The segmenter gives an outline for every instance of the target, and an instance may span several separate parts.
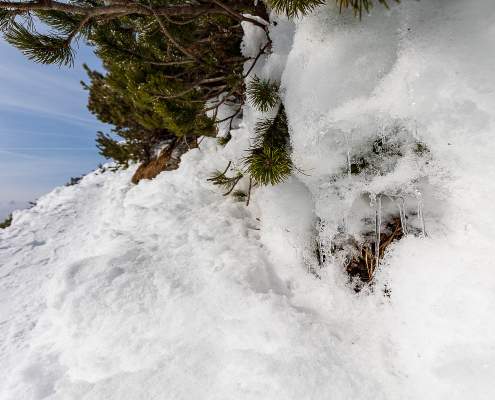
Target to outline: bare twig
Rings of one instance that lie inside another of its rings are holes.
[[[250,177],[249,180],[249,186],[247,196],[246,206],[249,206],[250,202],[251,195],[252,183],[252,177]]]
[[[76,28],[69,34],[66,40],[67,44],[70,44],[75,36],[79,33],[81,32],[81,31],[84,27],[91,19],[92,18],[90,15],[86,15],[80,22]]]
[[[218,0],[211,0],[211,3],[215,4],[219,7],[225,10],[228,14],[237,19],[240,21],[244,21],[249,22],[261,28],[266,32],[267,30],[267,24],[264,24],[254,19],[247,17],[232,9]]]
[[[229,191],[223,194],[223,196],[226,196],[230,194],[234,189],[240,180],[242,179],[243,175],[239,174],[235,179],[232,185],[232,186]]]
[[[167,29],[165,25],[160,17],[151,6],[151,2],[149,8],[150,9],[159,25],[160,29],[162,32],[173,45],[175,47],[180,51],[186,56],[194,60],[199,63],[203,62],[187,49],[180,44]]]

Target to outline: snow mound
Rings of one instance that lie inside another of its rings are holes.
[[[253,125],[261,115],[246,105],[243,122],[225,148],[208,138],[184,156],[180,168],[134,186],[130,182],[133,170],[89,174],[77,185],[59,188],[40,199],[35,208],[15,213],[13,226],[0,232],[0,387],[1,400],[40,399],[257,399],[492,399],[495,370],[494,312],[495,308],[495,276],[491,249],[495,236],[492,205],[495,201],[494,133],[494,75],[495,9],[489,0],[475,2],[431,0],[427,2],[405,1],[388,11],[378,8],[361,22],[338,14],[331,4],[294,23],[275,16],[278,25],[271,27],[273,50],[253,71],[263,77],[281,81],[290,125],[293,157],[302,173],[275,187],[255,188],[249,208],[224,195],[206,180],[215,169],[223,170],[229,161],[238,166],[252,135]],[[409,226],[421,230],[415,210],[421,201],[427,235],[409,235],[389,247],[376,276],[375,290],[354,293],[341,264],[330,258],[319,268],[315,250],[317,220],[325,222],[322,238],[330,241],[343,227],[356,234],[364,227],[359,223],[375,210],[368,203],[373,196],[404,196]],[[247,35],[244,51],[254,55],[264,37],[254,28]],[[385,156],[372,155],[376,144],[391,149]],[[307,272],[317,268],[319,279]],[[363,155],[373,162],[359,163]]]

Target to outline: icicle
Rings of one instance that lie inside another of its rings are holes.
[[[402,231],[404,235],[407,235],[408,233],[406,220],[405,207],[405,201],[403,197],[399,197],[397,205],[398,205]]]
[[[350,150],[349,139],[347,135],[345,135],[346,144],[347,154],[347,163],[348,173],[348,177],[351,177],[351,161]]]
[[[378,269],[379,265],[380,248],[381,224],[382,215],[381,214],[382,212],[381,195],[376,196],[375,213],[375,257],[376,261],[375,270]]]
[[[423,212],[423,201],[422,194],[418,191],[416,191],[416,196],[418,200],[418,218],[421,226],[422,234],[425,238],[427,236],[425,226],[425,222]]]
[[[404,235],[407,235],[408,233],[406,220],[405,205],[405,200],[403,197],[395,195],[387,195],[389,194],[385,195],[389,198],[392,203],[398,207],[401,224],[401,228]]]

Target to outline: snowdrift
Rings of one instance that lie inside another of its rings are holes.
[[[301,172],[277,187],[255,188],[249,208],[223,195],[206,180],[213,170],[240,162],[260,114],[246,105],[242,124],[224,148],[210,138],[184,156],[179,170],[162,173],[154,180],[131,185],[132,170],[116,172],[95,171],[74,186],[55,189],[30,210],[15,213],[13,226],[0,233],[0,399],[7,399],[441,399],[492,399],[495,370],[495,272],[491,248],[494,241],[495,168],[493,163],[495,106],[495,9],[491,1],[404,1],[387,12],[377,7],[361,21],[338,14],[331,4],[293,23],[273,15],[273,52],[253,71],[260,76],[281,81],[291,132],[293,159]],[[313,246],[318,239],[327,246],[343,228],[357,235],[364,217],[377,211],[370,199],[387,195],[407,198],[403,209],[412,233],[390,246],[376,273],[374,289],[354,293],[341,264],[330,257],[319,267]],[[376,140],[397,141],[401,156],[376,158],[376,172],[352,173],[351,168]],[[246,27],[245,54],[255,53],[264,39],[255,28]],[[428,150],[425,158],[413,150],[418,143]],[[418,203],[423,214],[424,232],[420,223]],[[319,278],[307,271],[317,269]]]

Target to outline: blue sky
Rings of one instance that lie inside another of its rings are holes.
[[[78,51],[75,66],[71,68],[36,64],[28,60],[18,51],[0,39],[0,221],[14,208],[22,207],[56,186],[63,185],[73,176],[78,176],[88,172],[104,161],[99,155],[94,142],[96,131],[109,129],[97,121],[86,109],[87,93],[80,85],[81,80],[87,80],[82,66],[83,62],[100,69],[100,65],[90,48],[82,47]]]

